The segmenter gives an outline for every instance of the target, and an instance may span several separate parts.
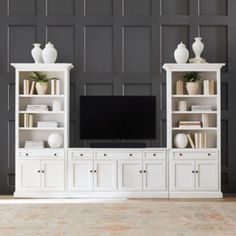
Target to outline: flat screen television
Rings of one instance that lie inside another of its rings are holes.
[[[123,139],[154,139],[156,135],[156,96],[80,96],[80,138],[83,139]]]

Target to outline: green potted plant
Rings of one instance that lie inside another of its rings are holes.
[[[47,75],[39,72],[32,72],[30,76],[30,78],[36,82],[36,90],[38,95],[42,95],[46,94],[48,88],[48,84],[49,78],[48,80]]]
[[[184,77],[187,81],[186,84],[186,88],[189,95],[194,95],[198,94],[199,90],[199,84],[198,80],[199,81],[201,77],[200,74],[200,72],[190,72],[186,74],[185,73]]]

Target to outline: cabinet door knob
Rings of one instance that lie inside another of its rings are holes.
[[[195,173],[199,173],[199,171],[195,171]]]
[[[42,171],[39,170],[36,172],[40,173]]]
[[[144,173],[146,173],[146,170],[143,170]]]
[[[90,170],[90,173],[93,173],[93,170]]]
[[[103,155],[106,156],[106,153]]]
[[[46,171],[42,170],[42,174],[43,173]]]
[[[192,173],[195,173],[195,171],[192,171]]]
[[[94,174],[95,173],[98,171],[94,170]]]
[[[140,170],[139,173],[142,173],[142,170]]]

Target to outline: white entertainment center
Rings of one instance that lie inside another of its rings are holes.
[[[225,64],[166,64],[162,67],[166,70],[167,80],[167,148],[69,148],[69,99],[70,71],[73,67],[72,64],[12,64],[16,71],[16,102],[15,111],[16,155],[16,180],[15,197],[56,198],[157,198],[195,197],[219,198],[223,196],[221,190],[221,116],[220,96],[221,92],[220,83],[221,67]],[[213,80],[217,86],[214,94],[206,95],[200,91],[198,95],[189,95],[185,93],[180,95],[175,93],[176,81],[182,80],[184,73],[194,71],[201,72],[203,80]],[[60,82],[60,91],[56,94],[47,93],[43,95],[23,93],[23,81],[29,78],[33,71],[46,73],[49,77],[56,77]],[[186,148],[176,148],[174,144],[174,136],[179,133],[194,135],[203,131],[207,138],[204,148],[191,148],[189,144]],[[25,148],[25,141],[47,140],[50,133],[59,133],[63,138],[62,148],[54,148],[47,147],[39,149],[31,149]],[[183,120],[192,121],[199,121],[204,113],[208,115],[211,121],[208,127],[188,128],[178,127],[178,122]],[[197,105],[211,105],[214,109],[210,111],[178,111],[177,106],[178,102],[183,100],[187,102],[188,106]],[[38,121],[58,121],[60,126],[52,128],[43,128],[36,125]],[[45,105],[49,106],[49,111],[29,111],[25,108],[29,105]],[[33,116],[32,126],[24,127],[24,119],[26,113]],[[62,111],[55,111],[51,109],[53,101],[61,101]]]

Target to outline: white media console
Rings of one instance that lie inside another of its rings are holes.
[[[59,198],[98,198],[153,198],[184,197],[203,197],[218,198],[222,197],[221,186],[221,156],[220,101],[220,71],[223,64],[165,64],[164,68],[167,72],[167,148],[142,148],[138,149],[102,148],[69,148],[69,72],[74,67],[70,64],[12,64],[16,70],[16,114],[15,118],[16,138],[16,187],[14,197]],[[175,94],[176,81],[183,79],[184,72],[197,71],[201,72],[202,80],[214,80],[216,85],[216,92],[210,95],[202,94],[202,90],[198,95]],[[50,77],[57,77],[60,81],[60,92],[52,95],[50,86],[46,95],[28,94],[23,93],[23,81],[28,79],[33,71],[46,73]],[[174,138],[177,133],[193,134],[201,132],[206,133],[207,139],[205,148],[192,148],[188,147],[183,149],[176,148],[174,144]],[[50,133],[59,133],[63,138],[63,143],[61,148],[28,149],[24,147],[25,141],[47,140]],[[202,114],[208,114],[211,121],[209,127],[191,128],[179,128],[177,124],[182,120],[195,121],[201,119]],[[211,105],[215,110],[202,112],[177,110],[178,101],[187,101],[188,105]],[[37,121],[58,121],[61,126],[52,128],[37,127]],[[26,111],[27,105],[43,105],[47,105],[50,109],[46,111]],[[33,124],[29,127],[25,127],[24,122],[25,114],[32,114]],[[62,105],[62,111],[55,111],[51,109],[53,101],[60,101]]]

